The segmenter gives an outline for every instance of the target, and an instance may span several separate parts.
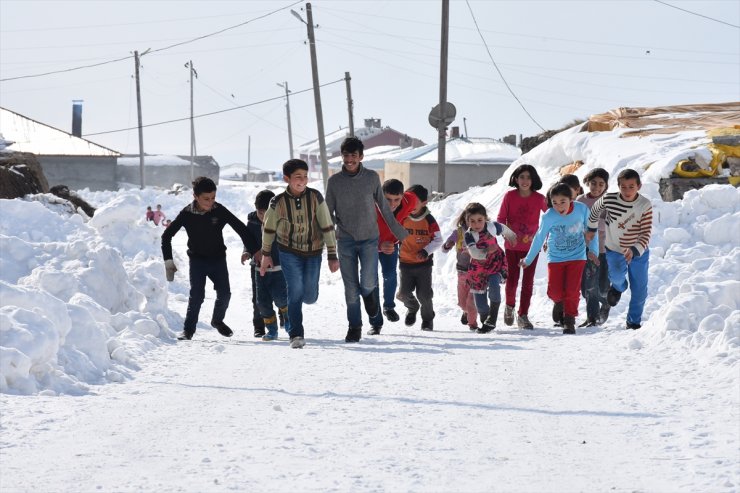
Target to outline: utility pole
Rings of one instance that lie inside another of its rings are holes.
[[[441,44],[440,77],[440,93],[439,102],[441,110],[441,117],[438,129],[438,193],[445,193],[446,132],[445,113],[445,109],[447,105],[447,73],[448,51],[449,17],[449,0],[442,0]]]
[[[349,136],[354,137],[353,107],[353,102],[351,94],[351,78],[349,72],[345,72],[345,77],[347,97],[348,110],[349,124]]]
[[[199,77],[193,66],[192,59],[184,65],[189,68],[190,76],[190,125],[191,129],[190,150],[190,176],[191,182],[195,180],[194,173],[194,157],[196,154],[195,133],[194,128],[194,100],[193,77]]]
[[[284,87],[286,96],[286,105],[287,121],[289,144],[289,151],[290,159],[294,158],[292,134],[291,119],[289,101],[289,92],[288,85],[287,81],[282,84],[278,83],[277,82],[277,86]]]
[[[306,3],[307,22],[295,11],[291,9],[291,13],[301,21],[307,25],[312,69],[313,88],[318,132],[319,148],[324,191],[326,191],[328,180],[328,164],[326,156],[326,149],[322,110],[319,81],[318,72],[313,20],[311,3]]]
[[[140,166],[140,188],[144,189],[145,185],[144,162],[143,132],[142,123],[141,96],[140,87],[140,75],[139,71],[140,67],[140,59],[138,51],[134,51],[135,65],[135,73],[136,91],[137,101],[138,123],[139,154]]]

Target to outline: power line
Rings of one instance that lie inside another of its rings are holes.
[[[238,24],[222,29],[218,31],[160,48],[150,50],[145,54],[159,52],[187,44],[220,34],[227,31],[237,28],[267,17],[276,13],[290,8],[303,1],[299,0],[288,5]],[[31,78],[69,72],[118,62],[131,59],[134,56],[130,55],[129,56],[97,63],[65,69],[37,74],[25,75],[0,79],[0,82]]]
[[[732,24],[731,23],[714,18],[685,9],[676,6],[660,0],[654,0],[655,2],[678,10],[700,17],[713,21],[730,26],[736,28],[740,28],[740,26]]]
[[[471,6],[468,0],[465,0],[476,28],[487,51],[490,59],[502,80],[509,92],[518,103],[523,110],[536,125],[544,132],[546,129],[539,124],[526,108],[510,87],[503,74],[496,63],[486,42],[481,32]]]
[[[278,96],[251,103],[234,107],[193,116],[193,118],[200,118],[233,111],[284,98],[284,95]],[[140,127],[130,127],[127,128],[91,133],[82,136],[86,137],[135,130]],[[184,117],[182,118],[175,119],[144,125],[142,125],[142,128],[158,126],[173,123],[190,120],[190,117]],[[318,87],[323,87],[346,81],[342,78],[334,81],[322,84]],[[297,91],[292,91],[290,92],[295,95],[314,90],[313,88],[309,88]]]

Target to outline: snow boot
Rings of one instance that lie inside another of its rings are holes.
[[[563,305],[562,301],[555,303],[553,307],[552,314],[552,318],[554,323],[556,327],[563,325],[563,316],[564,318],[563,309]]]
[[[488,333],[495,329],[497,320],[500,303],[491,303],[488,314],[481,328],[477,329],[477,333]]]
[[[405,320],[405,325],[408,326],[412,326],[416,323],[416,319],[417,311],[413,311],[409,310],[406,315]]]
[[[563,329],[562,333],[565,334],[574,334],[576,333],[575,326],[575,318],[571,316],[564,316],[563,319]]]
[[[396,322],[400,320],[400,318],[398,314],[395,310],[394,308],[384,308],[383,313],[386,318],[389,322]]]
[[[421,326],[421,330],[426,331],[433,331],[433,321],[431,320],[422,320]]]
[[[621,292],[617,290],[612,286],[608,289],[607,296],[607,303],[612,307],[616,306],[621,298],[622,292]]]
[[[194,334],[194,332],[184,330],[179,334],[177,336],[177,340],[191,340]]]
[[[218,333],[225,337],[232,337],[233,333],[232,329],[222,321],[216,321],[212,320],[210,325],[217,329]]]
[[[272,341],[277,340],[278,336],[278,327],[277,322],[275,316],[273,316],[268,323],[266,318],[266,327],[267,333],[261,337],[263,341]]]
[[[350,326],[346,335],[345,340],[346,343],[356,343],[360,341],[362,333],[362,326],[356,327],[352,327]]]

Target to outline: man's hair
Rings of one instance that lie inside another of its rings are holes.
[[[261,190],[257,195],[255,199],[255,208],[258,210],[265,210],[269,207],[269,203],[275,195],[274,191],[268,190]]]
[[[303,170],[308,171],[309,169],[308,164],[304,161],[300,159],[290,159],[283,164],[282,169],[283,175],[289,177],[297,170]]]
[[[348,153],[357,152],[362,155],[364,150],[364,145],[362,141],[356,137],[347,137],[342,143],[340,147],[340,153]]]
[[[416,195],[420,202],[424,202],[428,200],[428,190],[420,184],[416,184],[409,187],[408,191]]]
[[[201,176],[194,179],[192,183],[193,189],[193,193],[197,196],[206,193],[215,192],[217,189],[216,185],[213,180],[205,176]]]
[[[604,180],[604,182],[608,184],[609,178],[609,173],[605,169],[601,168],[595,168],[586,174],[583,180],[584,183],[588,183],[592,181],[592,180],[596,178],[600,178]]]
[[[404,190],[403,184],[400,180],[396,179],[388,179],[383,183],[382,188],[383,193],[386,193],[392,195],[399,195],[403,194]]]
[[[635,170],[628,168],[621,171],[618,176],[617,180],[618,184],[623,180],[636,179],[637,184],[641,186],[641,182],[640,175]]]
[[[541,189],[543,185],[541,179],[538,174],[536,170],[532,165],[528,164],[522,164],[517,167],[512,173],[509,180],[509,186],[513,187],[518,189],[518,185],[515,179],[518,179],[519,175],[525,172],[529,172],[532,183],[531,186],[531,190],[537,191]]]

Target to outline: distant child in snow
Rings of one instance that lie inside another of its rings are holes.
[[[283,164],[283,178],[288,184],[286,190],[272,199],[265,214],[262,238],[262,255],[260,275],[264,276],[274,264],[272,257],[273,248],[279,249],[280,263],[287,285],[290,344],[292,348],[301,348],[305,346],[302,305],[315,303],[318,297],[320,268],[323,248],[326,244],[329,268],[332,273],[339,269],[333,223],[327,206],[321,193],[314,189],[307,187],[308,177],[308,163],[299,159],[291,159]]]
[[[156,209],[153,213],[152,216],[152,221],[156,224],[154,225],[159,225],[166,217],[163,211],[161,210],[162,206],[159,204],[157,204]]]
[[[464,243],[464,234],[468,227],[466,220],[466,210],[463,210],[458,219],[455,230],[448,236],[442,247],[443,252],[449,252],[454,246],[456,253],[457,291],[458,306],[462,309],[461,323],[468,326],[472,332],[478,329],[477,319],[478,315],[474,297],[467,282],[467,275],[471,259],[470,254]]]
[[[563,334],[575,334],[575,318],[578,312],[579,292],[583,271],[587,257],[587,252],[585,236],[589,217],[588,206],[572,200],[572,190],[566,183],[557,183],[547,192],[553,206],[542,217],[542,222],[533,239],[529,251],[520,264],[524,268],[530,266],[537,256],[546,239],[548,243],[548,297],[554,301],[552,316],[554,322],[563,324]],[[592,237],[588,245],[590,249],[589,258],[598,263],[598,238]]]
[[[498,245],[495,235],[503,235],[512,243],[516,243],[516,234],[507,227],[497,222],[489,222],[485,207],[478,203],[469,203],[465,209],[465,217],[468,228],[464,235],[464,242],[470,256],[470,262],[466,279],[470,291],[474,296],[477,311],[484,320],[481,328],[477,329],[477,333],[487,333],[495,329],[501,300],[500,285],[505,276],[506,267],[504,253]]]
[[[566,174],[561,176],[559,182],[567,184],[571,189],[573,193],[572,199],[575,200],[578,196],[583,194],[584,192],[579,179],[576,175],[572,174]]]
[[[599,244],[599,262],[587,261],[583,274],[581,289],[582,295],[586,301],[586,307],[587,319],[580,327],[589,327],[602,324],[607,320],[610,308],[606,296],[609,286],[608,270],[605,245],[606,234],[605,211],[602,212],[599,218],[598,232]],[[583,180],[589,189],[589,193],[578,196],[576,200],[591,208],[595,202],[605,194],[608,187],[609,173],[602,168],[595,168],[588,173]]]
[[[511,326],[514,322],[514,313],[517,288],[520,276],[520,262],[526,255],[539,224],[540,213],[547,210],[545,197],[536,191],[542,189],[542,182],[535,168],[527,163],[517,167],[511,175],[508,186],[515,188],[505,194],[497,217],[498,222],[507,226],[516,234],[516,243],[505,242],[505,251],[507,267],[506,292],[506,305],[504,313],[504,324]],[[523,271],[520,299],[517,321],[519,328],[532,329],[533,325],[528,318],[528,312],[532,295],[535,272],[538,257],[536,256]]]
[[[146,218],[146,221],[153,221],[154,213],[152,210],[151,206],[147,206],[145,218]]]
[[[261,190],[255,198],[255,211],[248,214],[247,227],[250,235],[253,239],[255,248],[242,255],[242,264],[250,258],[250,274],[252,286],[252,296],[254,336],[266,341],[276,340],[278,336],[278,318],[272,304],[277,306],[281,327],[285,324],[284,320],[288,310],[287,303],[287,287],[280,263],[278,249],[271,249],[273,266],[269,268],[263,277],[258,272],[262,257],[261,251],[262,245],[262,222],[271,200],[275,195],[271,190]]]
[[[383,315],[392,323],[401,319],[395,310],[395,297],[398,280],[397,272],[399,255],[399,241],[389,226],[376,204],[377,222],[379,234],[378,245],[378,256],[383,282],[383,313],[370,318],[371,328],[368,335],[378,335],[383,327]],[[414,209],[418,200],[415,194],[411,192],[404,192],[404,187],[402,182],[396,179],[390,179],[383,182],[382,190],[397,223],[402,224]],[[375,299],[379,299],[379,285],[377,285]]]
[[[616,306],[623,292],[629,287],[631,294],[626,323],[627,329],[640,329],[641,319],[647,293],[649,258],[649,251],[648,247],[652,230],[652,204],[647,198],[639,194],[641,180],[639,174],[633,169],[624,169],[618,176],[619,192],[607,193],[593,204],[588,223],[588,237],[595,236],[601,215],[605,212],[606,232],[606,257],[608,265],[608,274],[611,285],[607,294],[607,301],[610,306]]]
[[[433,308],[432,271],[434,250],[442,244],[439,226],[434,218],[426,207],[428,196],[428,190],[421,185],[413,185],[408,190],[416,195],[418,201],[413,211],[403,222],[403,227],[408,231],[408,236],[402,241],[400,251],[400,285],[396,297],[408,310],[405,319],[405,326],[413,326],[416,322],[417,313],[421,308],[421,316],[422,320],[421,329],[425,331],[433,331],[433,319],[435,315]]]
[[[206,280],[210,278],[216,291],[216,299],[211,320],[211,326],[217,329],[220,334],[229,338],[234,334],[224,321],[231,295],[226,258],[226,248],[223,238],[223,229],[228,224],[238,233],[244,244],[244,253],[254,247],[246,226],[223,205],[215,201],[217,187],[211,179],[206,177],[198,177],[192,183],[194,200],[182,210],[162,235],[162,249],[168,281],[172,281],[177,268],[173,259],[171,240],[181,227],[185,228],[188,238],[187,244],[190,267],[190,295],[182,334],[177,335],[179,340],[190,340],[195,332],[201,306],[205,297]]]

